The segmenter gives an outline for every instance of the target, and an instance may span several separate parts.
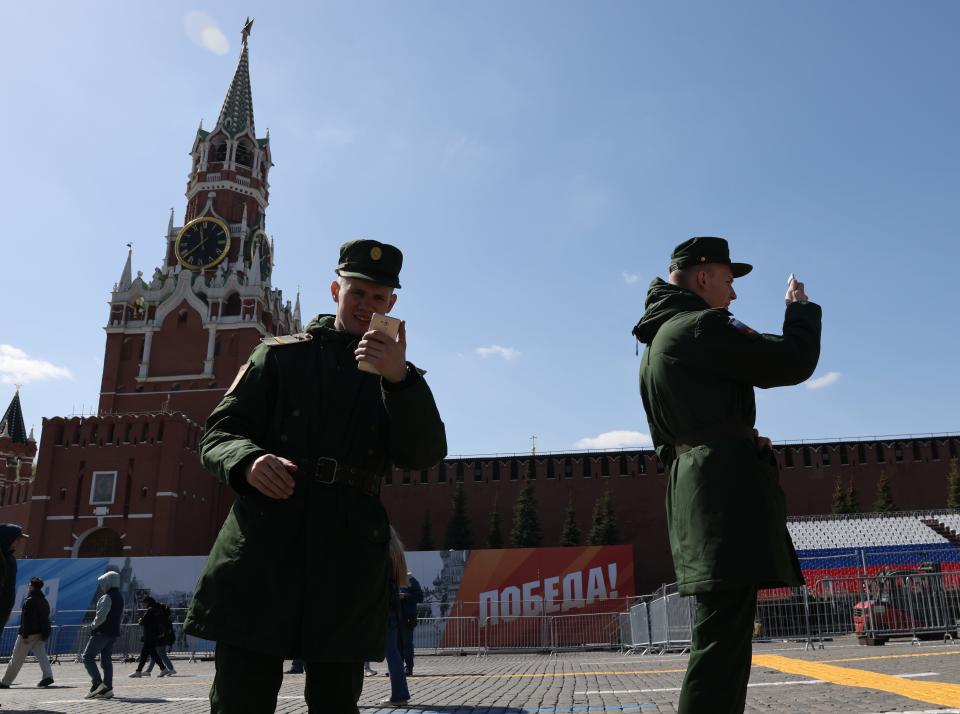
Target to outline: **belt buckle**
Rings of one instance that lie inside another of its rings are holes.
[[[339,464],[336,459],[329,457],[318,457],[316,467],[313,479],[315,483],[329,485],[335,483]],[[329,479],[325,479],[321,478],[321,470],[323,462],[327,462],[332,463],[332,471]]]

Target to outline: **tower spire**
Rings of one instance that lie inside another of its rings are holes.
[[[3,425],[3,431],[6,431],[5,435],[10,437],[14,443],[27,441],[27,433],[24,424],[19,394],[19,384],[13,398],[5,413],[0,421]]]
[[[117,287],[117,291],[124,291],[129,289],[132,283],[132,243],[127,243],[128,253],[121,277]]]
[[[236,71],[229,87],[216,125],[233,139],[248,129],[255,136],[252,96],[249,74],[248,55],[248,39],[252,28],[253,20],[248,17],[242,32],[241,51]]]

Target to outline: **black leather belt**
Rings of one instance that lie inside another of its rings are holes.
[[[700,445],[719,440],[732,440],[744,438],[755,440],[754,430],[744,425],[719,425],[676,436],[674,450],[678,457]]]
[[[320,458],[305,461],[302,465],[301,473],[307,476],[314,483],[324,485],[332,485],[337,483],[353,487],[367,495],[378,495],[380,490],[381,474],[341,463],[336,459],[329,457],[318,457]]]

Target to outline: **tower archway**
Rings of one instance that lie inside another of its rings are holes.
[[[109,528],[99,528],[88,533],[79,544],[77,550],[77,557],[84,558],[118,557],[123,555],[123,549],[121,537],[117,532]]]

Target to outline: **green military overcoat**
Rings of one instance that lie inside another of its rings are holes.
[[[378,496],[342,483],[326,484],[330,471],[315,479],[317,457],[336,459],[339,467],[384,474],[395,465],[415,469],[428,468],[446,456],[445,430],[429,387],[420,372],[411,366],[406,381],[395,386],[357,369],[354,353],[358,339],[333,328],[334,316],[320,316],[309,325],[303,340],[281,345],[258,345],[226,396],[210,416],[199,448],[203,465],[236,492],[236,498],[202,571],[183,629],[193,635],[284,658],[299,656],[309,661],[358,661],[382,659],[386,648],[389,522]],[[294,495],[284,501],[268,498],[246,484],[245,469],[252,460],[268,452],[299,464]]]
[[[724,309],[710,309],[700,296],[656,278],[648,290],[645,313],[633,332],[646,346],[640,368],[640,390],[654,445],[669,474],[667,512],[670,542],[680,594],[688,595],[750,585],[761,587],[802,584],[802,574],[786,525],[786,507],[774,453],[769,448],[759,449],[753,436],[756,413],[753,387],[766,388],[801,383],[813,373],[819,357],[821,310],[817,304],[791,303],[786,309],[782,336],[757,333],[736,320]]]

